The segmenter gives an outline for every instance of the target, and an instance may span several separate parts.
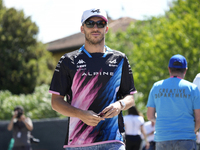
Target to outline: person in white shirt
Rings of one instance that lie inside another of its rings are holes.
[[[194,77],[193,83],[196,84],[200,92],[200,73],[198,73],[195,78]],[[197,146],[197,150],[200,150],[200,135],[199,130],[197,133],[196,131],[197,141],[196,139]]]
[[[149,141],[148,143],[147,138],[143,128],[144,120],[144,118],[143,117],[139,115],[139,113],[134,105],[133,107],[129,108],[128,113],[128,115],[124,116],[125,133],[126,135],[126,150],[139,150],[141,146],[142,139],[141,138],[141,133],[142,135],[143,133],[146,144],[146,148],[149,148]]]
[[[197,146],[197,150],[200,150],[200,134],[198,130],[196,133],[196,138],[197,138],[196,142]]]
[[[155,150],[155,146],[154,135],[155,127],[155,123],[151,121],[148,121],[144,123],[144,129],[147,137],[147,141],[151,144],[150,145],[149,149],[147,149],[144,147],[143,146],[143,150]]]
[[[200,92],[200,73],[198,73],[195,78],[194,77],[193,83],[196,84]]]

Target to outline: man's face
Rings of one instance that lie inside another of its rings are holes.
[[[99,44],[103,42],[105,37],[105,33],[107,33],[108,27],[106,26],[103,28],[98,28],[96,24],[93,26],[95,27],[89,28],[84,24],[81,28],[82,33],[86,34],[85,35],[86,42],[88,42],[90,44],[94,45]],[[88,20],[90,20],[95,22],[99,21],[103,21],[103,19],[99,17],[93,17]]]

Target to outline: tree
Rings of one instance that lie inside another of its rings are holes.
[[[1,69],[0,70],[0,90],[8,90],[15,94],[23,93],[27,94],[33,92],[36,85],[40,85],[43,83],[50,83],[50,79],[47,73],[52,74],[53,67],[55,63],[47,50],[45,45],[37,41],[38,28],[35,23],[32,22],[30,17],[25,17],[23,11],[18,11],[13,8],[8,9],[4,7],[1,0],[0,1],[0,49],[1,53],[0,58]]]
[[[164,16],[154,17],[149,18],[144,21],[138,21],[130,25],[126,32],[108,33],[106,40],[107,45],[111,47],[119,50],[127,54],[132,68],[136,87],[137,91],[143,96],[139,98],[140,103],[142,101],[146,104],[148,97],[149,92],[154,82],[159,80],[164,79],[169,77],[168,69],[168,63],[171,56],[175,54],[181,54],[187,58],[189,70],[187,72],[185,79],[192,81],[200,69],[200,10],[199,8],[200,4],[199,0],[178,0],[174,1],[173,5],[168,12],[166,12]]]

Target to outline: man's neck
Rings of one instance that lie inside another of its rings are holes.
[[[106,49],[104,45],[104,43],[100,44],[95,44],[97,45],[85,43],[85,49],[90,53],[105,53]]]
[[[179,77],[183,79],[185,76],[184,74],[176,73],[171,73],[170,76],[177,77]]]

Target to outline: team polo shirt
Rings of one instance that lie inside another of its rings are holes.
[[[80,49],[66,54],[62,56],[56,67],[52,80],[50,87],[50,93],[61,95],[67,97],[67,101],[73,106],[80,109],[85,110],[91,110],[97,113],[101,112],[104,108],[122,98],[127,95],[132,94],[136,92],[134,85],[133,75],[127,57],[122,53],[118,51],[113,50],[106,46],[106,53],[88,53],[85,49],[83,45]],[[103,121],[99,122],[98,126],[89,126],[82,122],[79,118],[71,117],[69,118],[68,133],[65,144],[65,147],[75,147],[93,145],[98,143],[99,144],[107,142],[120,141],[124,141],[120,132],[124,132],[124,129],[122,113],[119,114],[119,115],[112,118],[108,118]]]
[[[155,127],[155,141],[160,142],[160,141],[179,140],[195,140],[196,136],[194,131],[195,127],[194,113],[194,109],[200,109],[200,93],[196,85],[190,82],[180,78],[176,77],[172,77],[167,79],[156,82],[153,86],[150,92],[148,100],[147,107],[154,107],[157,113],[157,115]]]

